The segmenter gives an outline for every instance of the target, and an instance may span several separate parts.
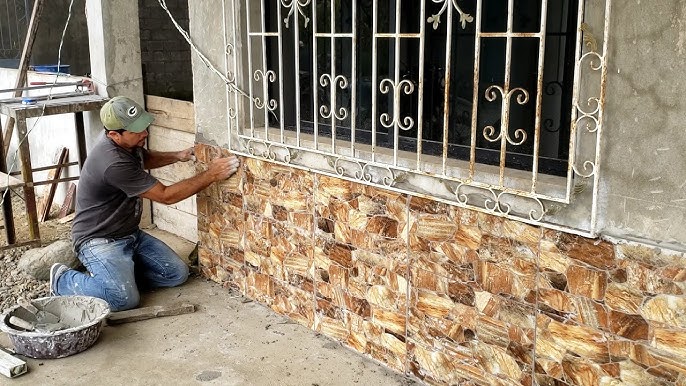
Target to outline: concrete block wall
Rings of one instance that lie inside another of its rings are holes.
[[[686,259],[683,254],[636,244],[616,245],[606,241],[586,239],[440,203],[245,157],[240,172],[228,180],[214,185],[198,195],[199,261],[204,275],[251,298],[292,319],[398,371],[417,376],[428,384],[521,385],[684,385],[686,381],[686,320],[682,312],[686,305]],[[228,150],[199,143],[196,148],[199,169]]]
[[[165,11],[161,7],[157,0],[139,0],[139,13],[141,48],[141,60],[143,68],[145,94],[192,101],[193,90],[190,47],[175,27]],[[179,0],[167,0],[166,4],[176,20],[183,29],[188,30],[189,19],[188,2]]]

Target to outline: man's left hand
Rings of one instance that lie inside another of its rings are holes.
[[[189,148],[178,152],[178,161],[185,162],[192,160],[195,160],[194,151],[194,146]]]

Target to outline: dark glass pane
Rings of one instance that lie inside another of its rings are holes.
[[[453,25],[449,47],[446,33],[447,11],[442,14],[436,26],[417,17],[422,14],[419,2],[402,2],[400,27],[402,33],[416,33],[425,22],[424,65],[420,68],[420,39],[402,39],[396,59],[395,39],[381,37],[376,39],[377,86],[372,85],[373,0],[359,0],[357,4],[357,35],[355,140],[370,144],[372,127],[376,127],[376,141],[379,146],[393,147],[393,128],[388,129],[380,123],[381,113],[394,114],[392,92],[382,93],[379,86],[384,79],[394,80],[397,69],[400,80],[411,81],[415,91],[409,95],[401,94],[399,117],[411,117],[414,121],[409,130],[400,130],[400,148],[414,151],[418,146],[419,73],[423,71],[421,139],[424,154],[442,155],[445,127],[447,131],[449,157],[468,159],[472,134],[472,117],[476,92],[476,132],[477,162],[498,165],[501,141],[489,141],[484,134],[485,127],[493,127],[493,140],[504,125],[512,141],[519,142],[515,132],[520,128],[527,138],[520,144],[507,144],[506,166],[531,170],[534,149],[539,51],[539,39],[531,37],[511,37],[509,84],[505,85],[507,42],[506,37],[482,37],[479,44],[478,86],[474,86],[475,60],[475,21],[481,18],[483,32],[502,33],[507,30],[508,0],[484,1],[481,15],[475,15],[474,4],[465,4],[461,10],[475,18],[462,26],[459,13],[453,8]],[[570,117],[573,81],[578,0],[548,2],[543,78],[539,157],[539,172],[564,175],[567,169]],[[296,127],[295,98],[301,98],[300,120],[304,131],[313,131],[315,115],[319,116],[319,135],[330,135],[331,119],[322,118],[319,110],[313,111],[314,90],[317,89],[317,106],[331,106],[331,88],[320,85],[320,77],[336,66],[336,74],[343,74],[352,82],[351,38],[339,37],[334,40],[335,62],[331,57],[331,38],[317,37],[317,49],[313,53],[312,24],[306,28],[300,17],[300,39],[296,48],[292,28],[284,31],[283,53],[285,120],[286,127]],[[512,16],[514,32],[539,32],[541,20],[541,0],[516,0]],[[377,33],[395,33],[396,0],[378,1]],[[335,2],[336,32],[352,32],[352,0]],[[510,99],[509,123],[503,123],[502,94],[492,88],[495,98],[490,102],[486,97],[486,90],[496,86],[503,90],[520,88],[528,92],[528,100],[518,104],[517,96],[525,97],[522,91],[514,91]],[[330,2],[317,2],[317,32],[330,32]],[[347,89],[338,89],[336,107],[347,107],[349,115],[352,91],[350,83]],[[349,117],[336,121],[338,137],[349,140],[352,123]],[[300,49],[300,95],[295,93],[294,49]],[[269,69],[278,66],[276,38],[269,42]],[[442,4],[426,3],[426,18],[439,13]],[[317,80],[313,76],[313,58],[317,64]],[[376,99],[376,116],[372,118],[372,102]],[[274,23],[274,16],[268,11],[265,19]],[[308,7],[307,14],[311,17],[312,7]]]

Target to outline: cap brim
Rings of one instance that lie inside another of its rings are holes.
[[[130,132],[137,133],[142,132],[147,129],[150,124],[154,121],[154,116],[145,111],[143,111],[141,115],[133,122],[126,127],[124,129]]]

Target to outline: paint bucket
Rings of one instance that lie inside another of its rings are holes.
[[[3,314],[0,323],[0,329],[8,335],[17,354],[39,359],[50,359],[67,357],[85,350],[94,344],[99,336],[105,320],[111,310],[106,301],[93,297],[72,295],[74,296],[60,296],[40,298],[32,301],[37,308],[59,317],[59,322],[64,328],[53,332],[27,331],[16,328],[8,321],[13,317],[28,321],[36,321],[36,316],[24,308],[18,305],[11,308]]]
[[[59,67],[55,64],[56,65],[34,65],[30,66],[30,69],[36,72],[51,73],[59,73],[70,74],[70,65],[66,65],[60,64]]]

